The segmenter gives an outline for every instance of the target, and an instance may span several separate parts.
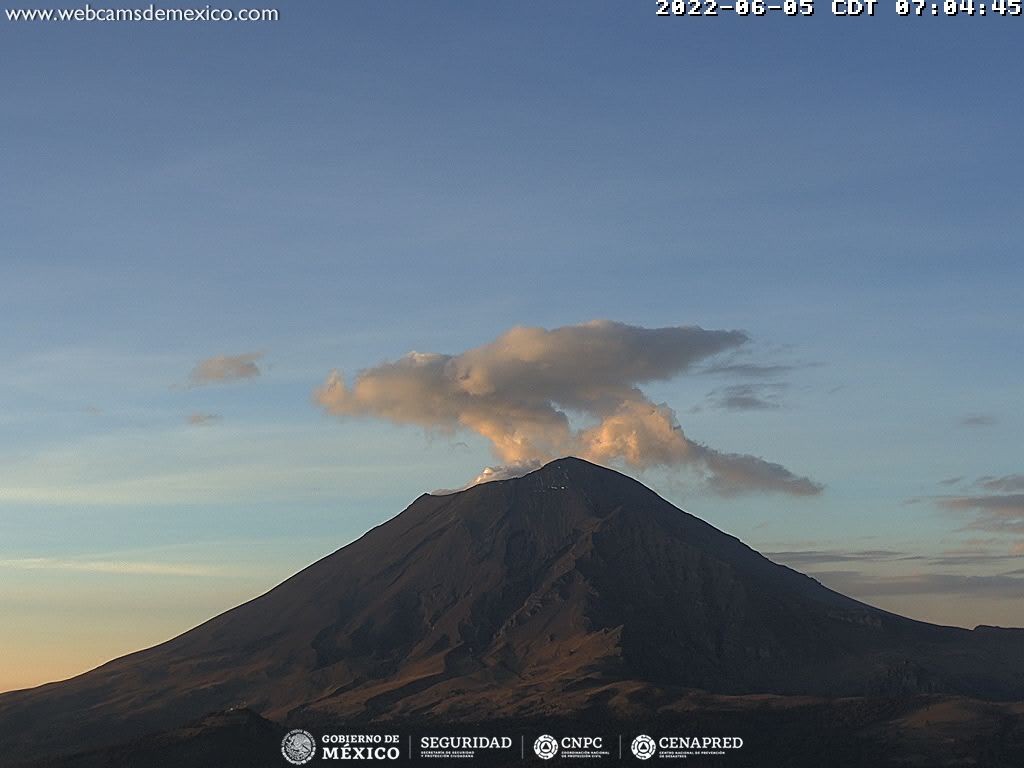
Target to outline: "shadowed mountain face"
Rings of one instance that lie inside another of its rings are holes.
[[[243,706],[277,721],[439,717],[447,720],[518,719],[586,713],[611,719],[633,716],[644,703],[687,687],[732,695],[762,693],[843,696],[942,693],[985,699],[1024,699],[1024,630],[942,628],[893,615],[837,594],[793,570],[774,564],[732,537],[676,508],[642,485],[616,472],[575,459],[562,459],[519,479],[490,483],[447,496],[424,495],[398,516],[301,572],[268,593],[159,646],[125,657],[68,681],[0,696],[0,765],[14,764],[11,755],[40,755],[40,748],[73,750],[128,740],[148,731],[174,728],[214,711]]]

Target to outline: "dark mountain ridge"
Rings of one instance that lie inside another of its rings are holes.
[[[262,595],[164,644],[120,658],[70,680],[0,695],[0,765],[14,764],[12,755],[97,746],[188,723],[211,712],[244,706],[272,720],[435,718],[457,721],[598,713],[609,718],[629,716],[643,700],[690,688],[731,695],[766,693],[831,697],[951,694],[990,700],[1024,700],[1024,631],[982,627],[975,630],[930,625],[889,613],[833,592],[807,576],[771,562],[733,537],[670,504],[635,480],[578,459],[566,458],[517,479],[489,483],[447,496],[423,495],[402,513]]]

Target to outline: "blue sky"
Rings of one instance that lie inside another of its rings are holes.
[[[1020,387],[1024,364],[1022,177],[1019,20],[1012,18],[900,18],[886,5],[875,18],[839,19],[820,2],[814,18],[658,18],[653,3],[476,4],[281,2],[281,22],[261,25],[0,24],[0,320],[0,587],[1,689],[60,677],[172,635],[258,592],[397,512],[424,490],[461,485],[494,459],[485,440],[363,419],[333,419],[315,405],[312,393],[335,367],[349,376],[413,350],[454,354],[488,343],[516,324],[552,328],[601,318],[647,327],[691,325],[749,333],[740,362],[784,367],[771,376],[688,374],[644,388],[650,399],[673,408],[687,435],[719,450],[761,456],[826,485],[821,496],[713,495],[684,468],[646,470],[639,476],[679,505],[832,585],[882,606],[936,622],[1024,624],[1024,606],[1005,574],[1018,567],[1022,528],[978,526],[979,507],[953,509],[942,500],[986,495],[978,479],[1022,474]],[[189,373],[204,358],[260,352],[257,377],[190,388]],[[722,404],[743,386],[773,407],[739,410]],[[200,427],[187,422],[194,413],[219,417]]]

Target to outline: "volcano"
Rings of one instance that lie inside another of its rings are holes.
[[[679,702],[737,702],[849,700],[966,702],[1020,727],[1020,707],[992,703],[1024,700],[1024,630],[979,627],[973,630],[932,625],[888,613],[832,591],[805,575],[770,561],[739,541],[669,503],[632,478],[578,459],[565,458],[517,479],[491,482],[449,495],[423,495],[400,514],[262,595],[158,646],[126,656],[70,680],[0,695],[0,766],[96,748],[183,726],[224,710],[245,711],[273,722],[524,722],[540,718],[596,718],[617,722],[687,707]]]

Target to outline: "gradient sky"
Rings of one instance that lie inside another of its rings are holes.
[[[942,623],[1024,625],[1024,519],[1021,383],[1024,372],[1024,230],[1020,20],[1012,18],[899,18],[887,4],[875,18],[836,19],[822,2],[809,18],[655,18],[654,3],[309,2],[280,2],[281,22],[261,25],[0,24],[0,691],[61,678],[173,635],[260,592],[401,510],[424,490],[459,486],[495,460],[481,437],[325,415],[312,398],[334,367],[349,375],[412,351],[458,354],[519,325],[555,327],[602,318],[639,325],[743,329],[753,339],[725,372],[692,372],[644,389],[674,409],[687,435],[724,451],[762,456],[825,485],[821,496],[714,495],[685,469],[645,470],[639,478],[691,512],[835,588],[885,608]],[[195,386],[191,376],[201,360],[245,354],[259,374]]]

